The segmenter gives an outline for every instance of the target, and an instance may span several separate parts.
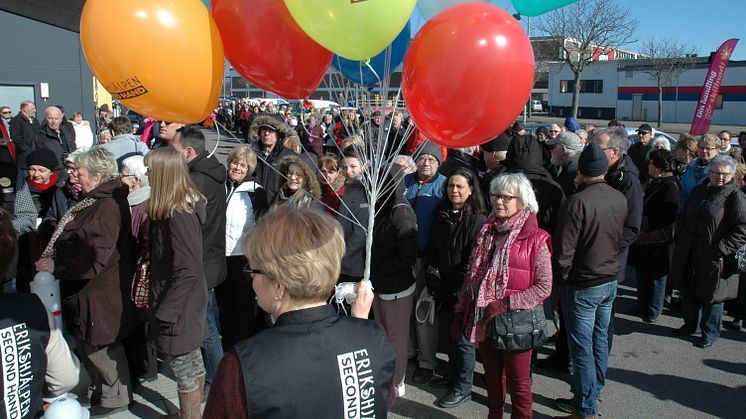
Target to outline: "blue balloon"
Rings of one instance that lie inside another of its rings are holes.
[[[370,59],[368,63],[364,62],[351,60],[335,55],[332,60],[332,66],[337,70],[345,77],[354,83],[361,84],[365,86],[373,86],[379,83],[384,79],[402,62],[411,39],[410,24],[408,21],[405,26],[390,45],[380,53]],[[390,56],[389,67],[386,69],[386,56],[390,48]]]

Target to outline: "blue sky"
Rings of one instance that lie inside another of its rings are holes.
[[[732,56],[732,60],[746,60],[746,1],[738,0],[617,0],[624,7],[630,9],[630,14],[639,21],[637,43],[626,46],[627,50],[638,51],[644,41],[661,36],[674,38],[685,44],[693,47],[700,56],[706,56],[717,49],[721,43],[730,38],[741,38]],[[510,0],[492,0],[491,3],[512,13],[516,13]],[[412,21],[418,28],[422,23],[422,16],[415,10]]]

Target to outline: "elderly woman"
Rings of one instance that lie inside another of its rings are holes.
[[[272,206],[277,206],[285,204],[298,208],[303,207],[312,207],[320,210],[322,206],[318,201],[321,195],[319,183],[311,168],[301,160],[300,156],[286,156],[280,162],[279,169],[280,177],[278,183],[278,191]]]
[[[684,325],[674,333],[678,335],[702,334],[693,344],[702,348],[710,347],[720,334],[723,312],[723,301],[735,297],[738,284],[738,273],[735,252],[746,243],[746,196],[737,188],[734,179],[737,164],[730,156],[718,155],[709,161],[709,180],[692,190],[677,227],[673,258],[676,263],[671,266],[669,277],[675,287],[681,290],[684,298],[683,305]]]
[[[127,189],[120,180],[114,154],[98,147],[76,156],[75,163],[84,199],[69,210],[57,225],[55,232],[36,266],[37,270],[52,272],[60,281],[67,330],[75,339],[84,364],[93,381],[91,416],[102,416],[125,410],[132,396],[129,368],[122,340],[130,335],[134,326],[134,308],[127,292],[132,278],[134,262],[131,252],[132,246],[130,214],[126,198]]]
[[[696,186],[707,181],[709,174],[708,165],[711,159],[718,155],[720,150],[720,139],[716,136],[712,134],[704,134],[698,143],[699,156],[693,160],[689,162],[681,178],[680,184],[681,188],[679,206],[680,210],[685,208],[689,194]]]
[[[224,348],[229,348],[238,342],[253,335],[264,325],[263,314],[257,307],[251,286],[242,280],[242,269],[245,264],[245,258],[241,241],[242,237],[255,227],[256,221],[267,209],[265,189],[250,177],[257,165],[257,156],[250,146],[240,144],[232,150],[227,158],[228,168],[226,186],[226,246],[225,251],[227,271],[226,280],[217,287],[216,292],[220,314],[220,329]]]
[[[502,174],[493,180],[490,187],[490,196],[494,203],[494,209],[478,232],[474,243],[469,266],[455,311],[463,320],[455,331],[464,335],[477,347],[484,365],[488,396],[489,418],[502,418],[505,400],[506,386],[510,389],[513,418],[531,418],[532,398],[530,375],[532,350],[510,352],[494,349],[490,343],[492,319],[497,315],[507,311],[531,309],[541,304],[550,295],[552,282],[551,257],[549,247],[550,235],[538,227],[537,216],[538,204],[530,182],[522,173]]]
[[[653,323],[658,319],[663,309],[670,256],[673,244],[673,234],[678,211],[679,193],[678,177],[676,173],[676,162],[671,154],[666,150],[656,149],[654,145],[648,157],[648,181],[646,185],[641,228],[640,234],[630,250],[630,264],[635,265],[637,276],[637,291],[638,301],[637,314],[646,322]]]
[[[206,215],[205,198],[199,192],[189,176],[187,166],[180,152],[171,147],[163,147],[148,153],[145,159],[151,188],[151,195],[148,205],[148,215],[150,219],[149,237],[151,245],[151,276],[149,300],[150,337],[159,352],[164,355],[174,375],[178,390],[179,411],[168,418],[200,418],[200,404],[206,374],[200,349],[200,345],[206,336],[207,287],[204,276],[202,258],[202,238],[201,227]]]
[[[288,417],[313,417],[336,418],[358,416],[385,418],[394,364],[394,353],[384,333],[374,322],[366,320],[373,297],[370,289],[362,282],[356,289],[357,297],[352,307],[354,317],[337,315],[333,307],[325,303],[335,286],[340,270],[340,261],[344,251],[344,241],[339,223],[325,213],[304,208],[281,206],[263,217],[243,241],[245,253],[250,263],[244,270],[247,281],[251,282],[259,305],[276,319],[274,327],[237,344],[222,360],[212,385],[203,418]]]
[[[438,212],[434,221],[426,252],[428,266],[426,276],[428,290],[434,295],[442,335],[446,341],[451,325],[454,320],[454,307],[457,293],[463,284],[476,233],[485,221],[485,208],[478,179],[469,168],[457,168],[448,178],[444,196],[438,206]],[[446,408],[454,407],[471,398],[473,372],[475,363],[475,346],[461,333],[458,338],[448,342],[449,356],[449,374],[441,379],[432,380],[430,386],[448,388],[449,392],[437,401],[438,406]]]

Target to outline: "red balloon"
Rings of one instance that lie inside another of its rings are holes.
[[[531,43],[526,33],[514,17],[498,7],[483,3],[465,3],[444,10],[426,23],[414,38],[404,59],[402,88],[406,105],[416,125],[427,137],[444,146],[455,148],[480,144],[499,135],[515,120],[528,100],[533,84],[535,63]]]
[[[302,31],[290,14],[282,0],[213,0],[211,4],[213,16],[222,37],[226,57],[239,74],[256,86],[275,93],[285,98],[294,99],[307,97],[317,89],[331,61],[333,54],[318,44]]]

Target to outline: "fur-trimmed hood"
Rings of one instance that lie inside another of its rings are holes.
[[[291,127],[285,123],[270,115],[259,115],[254,118],[249,130],[249,140],[254,143],[258,143],[259,139],[259,126],[267,124],[274,127],[278,133],[278,144],[282,144],[286,138],[292,135],[297,135]]]

